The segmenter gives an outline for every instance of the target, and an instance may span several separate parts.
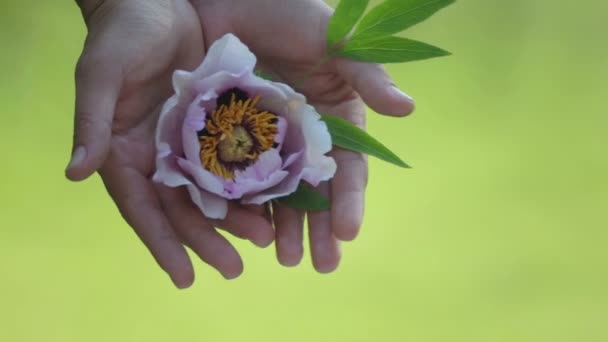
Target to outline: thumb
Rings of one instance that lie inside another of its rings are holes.
[[[74,137],[71,159],[66,170],[66,177],[74,181],[79,181],[87,178],[99,169],[105,160],[109,151],[112,132],[112,124],[116,105],[121,85],[120,69],[118,65],[102,61],[96,60],[83,56],[79,61],[76,71],[76,95]]]
[[[382,66],[377,64],[359,62],[342,59],[336,59],[336,67],[338,72],[359,94],[365,103],[376,112],[392,116],[404,116],[409,114],[414,110],[415,104],[414,100],[408,95],[397,88]]]

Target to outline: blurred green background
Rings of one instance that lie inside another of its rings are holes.
[[[271,249],[260,250],[247,243],[237,243],[247,267],[243,277],[230,282],[197,261],[197,282],[191,290],[177,291],[119,215],[97,177],[80,184],[69,184],[62,176],[70,149],[73,108],[73,69],[86,32],[73,1],[3,0],[0,6],[0,143],[2,154],[0,193],[0,341],[371,341],[608,341],[608,155],[608,119],[606,107],[608,71],[607,2],[597,1],[514,0],[510,1],[463,0],[423,25],[412,29],[408,35],[437,45],[456,53],[449,58],[389,67],[398,84],[417,99],[418,113],[402,121],[370,114],[370,129],[416,168],[407,172],[372,160],[366,220],[360,238],[343,246],[344,261],[336,273],[322,276],[313,271],[308,255],[298,269],[280,268]]]

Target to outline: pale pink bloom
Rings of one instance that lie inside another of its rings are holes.
[[[156,136],[157,157],[156,161],[157,169],[153,177],[154,181],[170,187],[186,186],[193,201],[207,217],[220,219],[227,215],[227,200],[238,200],[244,204],[261,204],[293,193],[302,180],[314,186],[333,177],[336,170],[335,160],[325,155],[333,148],[327,127],[313,107],[306,103],[306,98],[287,85],[262,79],[253,73],[257,58],[233,34],[227,34],[211,46],[202,64],[193,72],[175,71],[173,79],[175,94],[165,104],[160,115]],[[225,124],[221,113],[222,103],[227,118],[235,122]],[[253,131],[257,126],[256,122],[262,122],[267,131]],[[244,117],[242,124],[233,124],[240,122],[237,118]],[[219,144],[217,149],[211,148],[214,144]],[[203,145],[203,141],[208,141],[210,145]],[[239,109],[247,113],[239,113]]]

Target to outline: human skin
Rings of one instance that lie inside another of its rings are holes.
[[[171,75],[175,69],[192,70],[200,63],[208,46],[228,32],[236,34],[258,57],[260,67],[278,79],[294,86],[321,112],[340,116],[365,128],[365,103],[379,113],[395,116],[408,115],[413,109],[413,101],[395,87],[383,68],[377,65],[332,59],[303,82],[307,73],[325,54],[325,31],[332,10],[321,0],[171,0],[86,0],[79,2],[88,28],[88,35],[76,70],[76,111],[72,157],[65,176],[74,181],[86,179],[97,171],[125,220],[130,224],[161,266],[180,289],[190,286],[194,279],[193,268],[184,246],[191,248],[202,260],[218,270],[226,278],[236,278],[243,270],[242,260],[235,249],[214,227],[219,227],[238,237],[247,239],[259,246],[268,246],[275,238],[278,262],[287,266],[297,265],[302,258],[304,212],[281,206],[274,206],[271,219],[262,207],[246,207],[231,203],[226,220],[207,220],[192,203],[183,188],[173,189],[151,183],[155,156],[154,133],[160,108],[172,92]],[[365,187],[367,182],[367,159],[360,154],[336,148],[331,153],[339,167],[333,180],[320,186],[318,190],[331,199],[331,211],[308,213],[310,251],[315,270],[325,273],[335,270],[340,260],[339,240],[352,240],[358,235],[363,216]]]

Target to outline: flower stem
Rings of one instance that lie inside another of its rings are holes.
[[[316,72],[333,57],[332,52],[328,53],[314,66],[299,80],[296,82],[295,87],[296,89],[299,88]]]

